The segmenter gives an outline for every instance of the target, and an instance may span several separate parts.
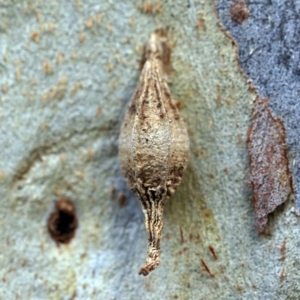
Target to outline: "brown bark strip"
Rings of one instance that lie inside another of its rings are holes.
[[[201,260],[202,266],[203,266],[205,270],[210,276],[214,277],[214,275],[210,270],[208,266],[202,258]]]
[[[215,260],[218,260],[218,257],[215,250],[213,246],[210,245],[208,248],[209,250],[212,254],[212,255]]]
[[[267,225],[268,215],[274,211],[276,207],[284,203],[292,191],[292,181],[288,166],[288,156],[285,141],[285,130],[283,121],[279,118],[275,118],[272,114],[268,106],[268,99],[261,99],[257,98],[254,104],[252,125],[250,127],[248,133],[248,149],[250,161],[251,177],[251,183],[254,193],[253,198],[256,215],[256,227],[259,233],[264,233]]]
[[[184,238],[183,231],[182,227],[180,227],[180,231],[181,243],[182,245],[184,242]]]

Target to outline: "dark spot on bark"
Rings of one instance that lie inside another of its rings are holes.
[[[51,236],[57,244],[62,243],[66,244],[70,242],[75,235],[78,224],[74,205],[72,201],[68,199],[63,198],[56,202],[55,210],[50,216],[48,220],[48,230]]]
[[[181,101],[179,101],[175,104],[178,110],[181,110],[182,109],[184,105],[183,104]]]
[[[118,202],[120,207],[122,207],[126,206],[127,202],[127,199],[125,195],[124,194],[120,194],[118,198]]]
[[[241,0],[233,2],[230,8],[230,16],[232,21],[238,24],[242,24],[249,16],[249,11],[246,4],[244,0]]]

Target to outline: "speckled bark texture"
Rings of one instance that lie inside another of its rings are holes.
[[[151,4],[140,1],[33,1],[1,0],[0,5],[0,143],[1,147],[0,168],[0,239],[0,299],[11,299],[222,299],[299,299],[299,220],[294,213],[294,203],[289,200],[284,208],[269,218],[268,226],[272,236],[261,236],[256,232],[251,190],[248,185],[249,175],[246,141],[255,94],[240,70],[237,57],[237,47],[219,27],[214,2],[205,0],[183,1],[155,1]],[[147,236],[140,204],[128,189],[119,167],[117,141],[126,106],[133,94],[138,81],[138,60],[142,53],[142,46],[156,28],[169,28],[172,33],[174,70],[170,77],[169,87],[187,125],[191,145],[190,162],[176,193],[165,205],[164,216],[163,248],[160,267],[146,278],[139,276],[137,271],[144,258]],[[230,1],[216,1],[221,21],[238,41],[242,66],[257,88],[260,97],[269,96],[272,110],[285,121],[289,148],[298,147],[298,58],[297,1],[254,1],[249,7],[250,17],[239,26],[231,22],[229,14]],[[75,204],[78,225],[75,236],[69,244],[57,246],[48,233],[47,222],[55,207],[55,199],[68,198]],[[297,186],[299,179],[297,151],[291,161]]]

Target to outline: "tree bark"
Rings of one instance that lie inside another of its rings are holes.
[[[275,69],[281,74],[282,86],[276,90],[276,80],[268,75],[275,67],[271,60],[253,60],[251,42],[269,37],[261,53],[277,43],[278,51],[294,65],[295,54],[285,54],[290,45],[281,45],[280,28],[276,22],[285,23],[282,11],[299,14],[296,2],[282,1],[286,7],[267,2],[249,4],[250,18],[240,25],[234,24],[230,19],[229,9],[232,1],[217,0],[217,10],[214,2],[205,0],[183,1],[66,1],[18,1],[8,0],[0,2],[0,100],[1,148],[0,171],[1,234],[0,257],[0,294],[3,299],[247,299],[298,299],[299,292],[298,241],[298,221],[292,200],[269,217],[268,228],[271,235],[260,235],[256,232],[251,190],[249,186],[249,164],[246,146],[247,132],[250,125],[253,102],[257,95],[269,97],[274,113],[283,118],[287,125],[288,146],[297,147],[296,134],[299,128],[295,111],[297,104],[297,68]],[[170,77],[170,89],[180,108],[187,125],[190,139],[190,162],[180,187],[164,207],[164,226],[161,245],[162,252],[160,266],[146,278],[137,274],[147,252],[147,236],[140,204],[127,187],[119,166],[117,142],[121,122],[127,105],[137,85],[142,47],[154,30],[159,28],[168,28],[174,46],[172,55],[173,71]],[[48,233],[47,226],[48,218],[55,209],[55,200],[69,198],[75,205],[78,228],[70,243],[58,246]],[[237,45],[218,23],[218,12],[222,22],[238,42],[242,66],[257,90],[253,89],[240,67]],[[296,190],[299,182],[298,161],[295,156],[296,166],[292,169]],[[288,18],[290,28],[297,34],[297,18]],[[286,85],[292,92],[284,94],[281,87]],[[269,57],[277,58],[273,51]],[[268,36],[268,26],[273,28]],[[253,35],[247,40],[250,30]],[[281,59],[275,68],[282,65]]]

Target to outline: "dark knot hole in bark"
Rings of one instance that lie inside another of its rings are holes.
[[[72,201],[68,199],[59,199],[56,203],[55,211],[51,214],[48,220],[48,230],[51,236],[57,244],[62,243],[69,243],[75,235],[78,223],[74,205]]]

